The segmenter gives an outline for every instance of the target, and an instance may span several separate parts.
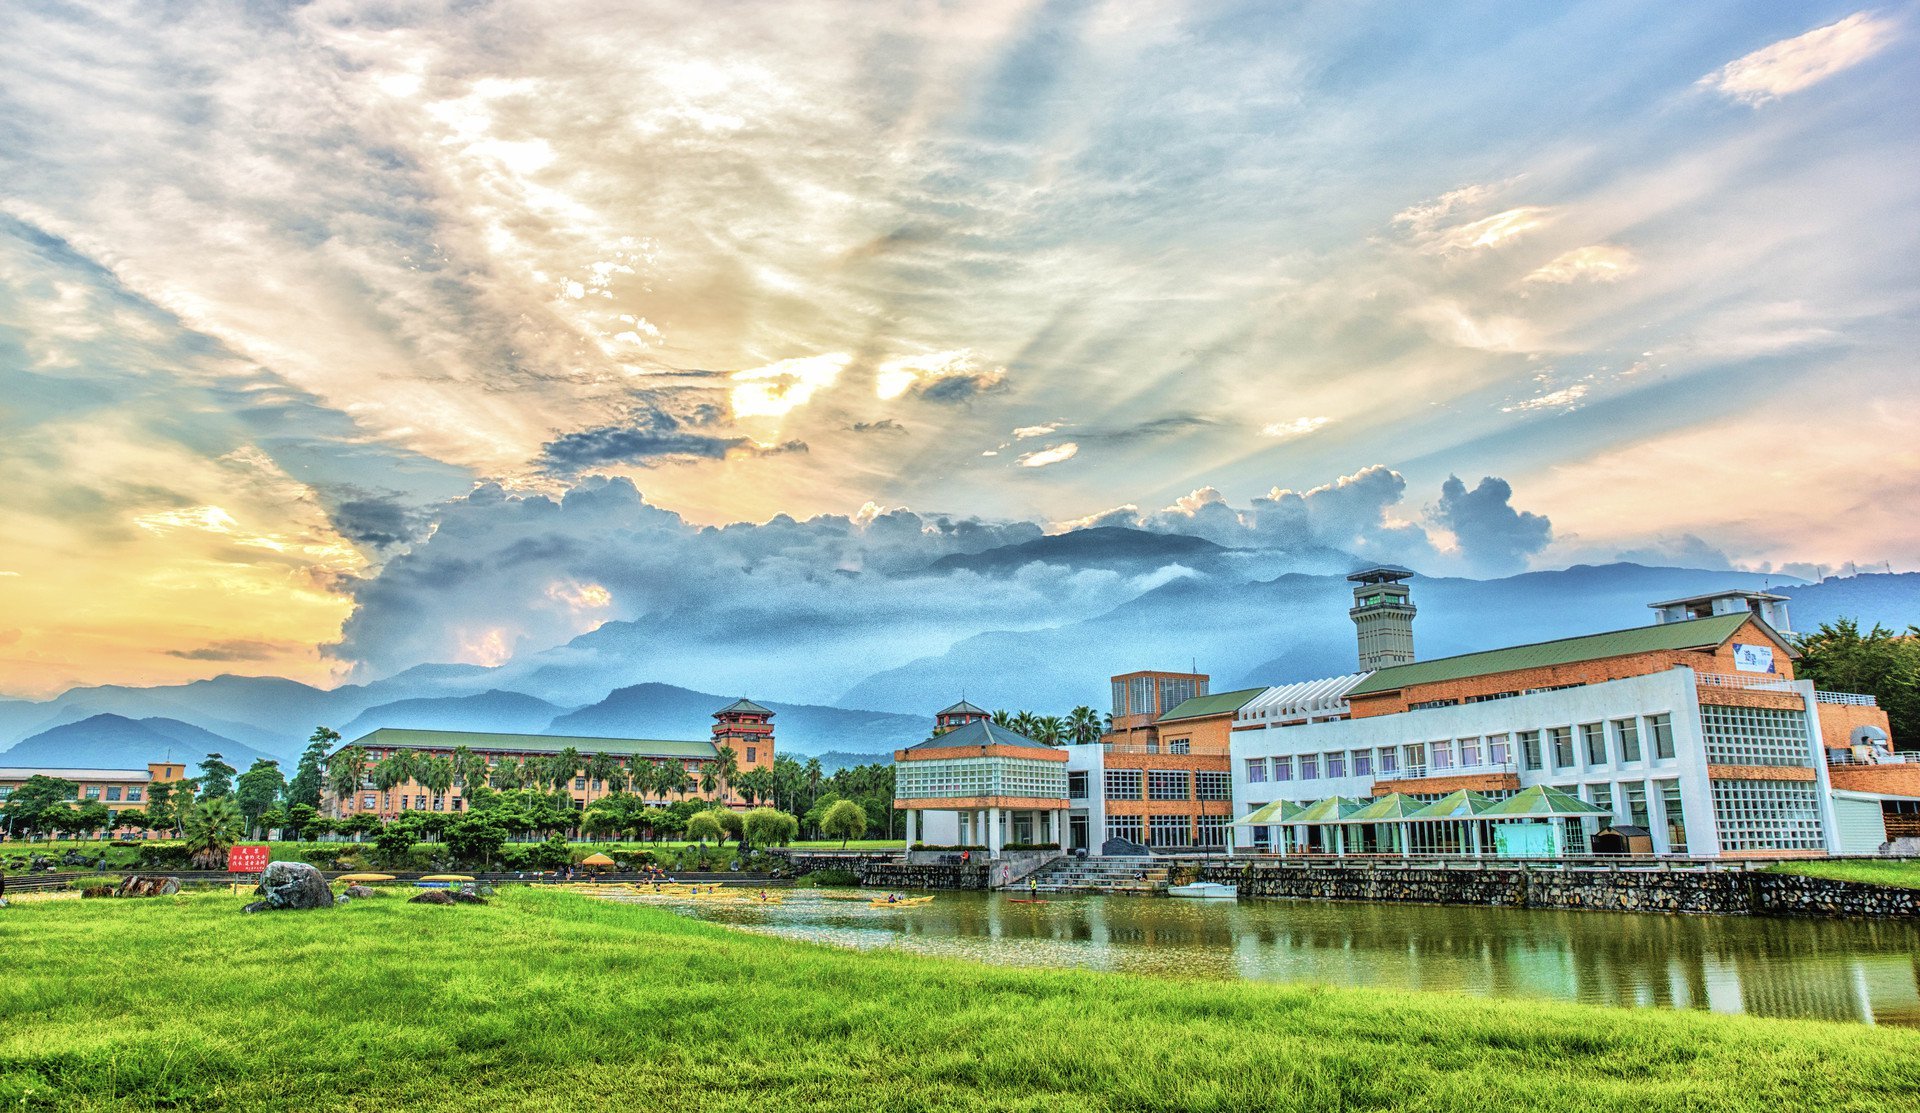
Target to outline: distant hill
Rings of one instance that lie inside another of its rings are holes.
[[[618,689],[598,703],[556,718],[548,725],[549,732],[595,736],[692,739],[709,737],[713,714],[739,696],[718,696],[665,684],[647,683]],[[773,712],[777,752],[801,757],[842,752],[865,761],[878,760],[873,756],[925,738],[931,729],[931,708],[924,714],[912,715],[757,700]]]
[[[400,700],[371,707],[337,730],[349,741],[385,726],[419,729],[487,731],[510,733],[542,732],[557,716],[567,713],[566,708],[520,693],[492,689],[472,696],[444,696]]]
[[[1903,633],[1909,625],[1920,625],[1920,572],[1894,573],[1874,573],[1842,578],[1831,577],[1818,583],[1779,587],[1778,593],[1789,597],[1789,617],[1797,632],[1805,634],[1839,618],[1856,618],[1867,628],[1877,623]]]
[[[79,768],[144,768],[147,763],[169,759],[189,765],[189,775],[208,753],[219,752],[227,763],[244,772],[256,760],[276,756],[178,720],[157,717],[135,720],[112,714],[101,714],[73,723],[64,724],[38,733],[0,752],[0,766],[63,766]],[[290,776],[293,766],[282,760],[282,770]]]

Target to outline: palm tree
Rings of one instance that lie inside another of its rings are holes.
[[[1028,736],[1049,746],[1060,745],[1067,735],[1067,723],[1060,716],[1038,716],[1034,722],[1034,732]]]
[[[1038,729],[1039,718],[1032,713],[1024,710],[1017,713],[1008,727],[1017,733],[1029,738],[1034,738]]]
[[[582,754],[575,747],[567,746],[548,760],[546,767],[547,783],[557,790],[569,790],[571,781],[578,775],[583,762]]]
[[[620,772],[620,766],[617,758],[608,753],[596,753],[589,756],[585,762],[584,771],[589,781],[589,787],[608,787],[608,783]]]
[[[1014,715],[1005,709],[1000,709],[993,712],[990,717],[991,723],[1004,729],[1014,729]]]
[[[1074,744],[1085,745],[1099,741],[1102,731],[1098,713],[1088,706],[1081,705],[1074,708],[1067,717],[1067,734]]]
[[[717,750],[717,767],[715,771],[721,785],[723,798],[732,795],[734,785],[740,774],[737,754],[730,745],[721,745]]]
[[[489,781],[494,788],[500,790],[512,790],[520,788],[524,784],[525,772],[522,762],[510,757],[503,757],[492,766],[489,773]]]
[[[817,758],[809,758],[805,766],[805,778],[808,794],[808,809],[818,799],[824,778],[823,768]],[[794,808],[796,813],[803,814],[804,809]]]
[[[202,802],[191,809],[181,821],[181,831],[190,862],[195,868],[209,870],[225,867],[226,852],[237,840],[243,828],[243,817],[230,795]]]
[[[626,792],[633,783],[633,778],[627,765],[615,760],[604,779],[610,792],[615,793]]]
[[[391,755],[375,764],[371,772],[373,785],[384,794],[390,793],[392,789],[413,780],[416,775],[416,759],[410,750],[396,750]]]
[[[359,790],[366,776],[367,756],[364,748],[356,745],[337,751],[329,761],[327,768],[328,785],[335,799],[335,817],[342,815],[342,807],[351,796]]]
[[[454,782],[454,772],[451,760],[443,756],[435,755],[424,758],[417,763],[415,778],[421,786],[437,797],[445,797]]]
[[[451,763],[454,777],[461,789],[463,798],[471,795],[473,789],[486,783],[488,768],[485,759],[463,744],[452,751]]]
[[[697,784],[701,793],[711,796],[716,792],[719,782],[713,763],[703,763]]]
[[[665,790],[682,799],[695,787],[695,778],[685,767],[683,763],[675,761],[665,766]]]

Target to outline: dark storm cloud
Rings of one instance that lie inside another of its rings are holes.
[[[1542,515],[1516,510],[1511,504],[1512,486],[1500,477],[1485,477],[1470,491],[1457,476],[1450,476],[1443,484],[1439,500],[1425,509],[1429,521],[1453,533],[1462,554],[1476,570],[1504,574],[1523,569],[1529,557],[1545,548],[1552,537],[1551,521]]]
[[[568,433],[544,445],[539,460],[542,470],[554,475],[575,474],[601,466],[616,464],[650,465],[662,461],[720,460],[735,452],[764,456],[808,452],[808,446],[803,441],[791,440],[774,445],[762,445],[745,436],[724,436],[698,431],[716,423],[724,413],[710,404],[699,404],[682,417],[653,406],[637,411],[625,424],[599,427]]]
[[[875,422],[858,422],[846,427],[852,432],[859,434],[897,434],[904,435],[908,433],[907,429],[897,421],[893,419],[883,419]]]
[[[162,651],[168,656],[188,660],[218,662],[258,661],[282,658],[291,652],[309,649],[305,644],[273,641],[236,639],[215,642],[190,650],[171,649]]]

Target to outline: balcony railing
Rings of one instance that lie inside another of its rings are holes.
[[[1696,672],[1696,680],[1699,687],[1708,688],[1773,691],[1791,695],[1798,694],[1792,689],[1793,682],[1774,674],[1724,674],[1705,672]]]
[[[1815,695],[1816,702],[1822,703],[1854,706],[1877,707],[1877,698],[1870,694],[1816,690]]]
[[[1828,766],[1846,766],[1853,767],[1910,764],[1920,764],[1920,753],[1909,752],[1903,753],[1872,752],[1858,753],[1848,751],[1828,750]]]

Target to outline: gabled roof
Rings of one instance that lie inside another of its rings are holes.
[[[717,753],[712,741],[661,740],[434,730],[402,728],[380,728],[348,744],[370,748],[447,749],[465,746],[477,751],[557,753],[571,746],[583,754],[605,753],[620,756],[698,758],[712,759]]]
[[[773,715],[771,710],[745,698],[742,698],[715,713],[716,716],[731,713],[749,713]]]
[[[1647,626],[1403,664],[1380,669],[1348,691],[1348,696],[1359,696],[1430,683],[1651,652],[1715,648],[1727,641],[1749,618],[1764,629],[1764,624],[1746,613]],[[1781,646],[1792,652],[1783,640],[1766,631]]]
[[[1214,694],[1189,698],[1162,715],[1156,722],[1161,723],[1237,712],[1244,705],[1268,689],[1262,688],[1252,688],[1231,692]]]
[[[1358,811],[1364,806],[1362,802],[1352,798],[1334,796],[1309,804],[1292,818],[1291,822],[1301,824],[1315,824],[1336,822]]]
[[[1542,818],[1562,816],[1604,816],[1612,814],[1606,809],[1598,807],[1562,790],[1544,785],[1535,784],[1479,813],[1482,817],[1521,818]]]
[[[1416,798],[1400,793],[1391,793],[1379,798],[1347,817],[1348,822],[1362,823],[1407,818],[1424,809],[1426,805]]]
[[[1465,790],[1458,790],[1409,815],[1413,819],[1461,819],[1479,816],[1496,804],[1491,798]]]
[[[1257,809],[1242,819],[1234,822],[1231,826],[1260,826],[1287,822],[1305,809],[1296,802],[1283,800],[1274,802]]]
[[[905,748],[910,750],[976,746],[1003,746],[1026,747],[1048,750],[1055,748],[994,724],[989,719],[979,719]]]
[[[959,715],[989,715],[987,711],[963,699],[962,700],[936,713],[936,716]]]

